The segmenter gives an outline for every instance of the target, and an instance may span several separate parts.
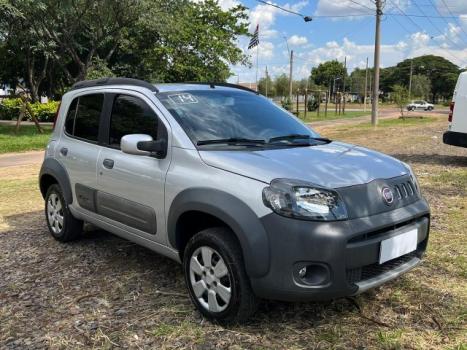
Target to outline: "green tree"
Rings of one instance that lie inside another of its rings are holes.
[[[451,98],[460,71],[459,67],[448,60],[442,57],[431,55],[426,55],[411,59],[407,59],[399,63],[394,67],[388,68],[388,76],[381,80],[382,91],[391,91],[392,87],[397,84],[402,84],[408,88],[410,76],[410,68],[412,63],[413,75],[424,75],[428,77],[430,81],[432,97],[433,102],[440,98]]]
[[[276,94],[276,96],[285,97],[283,96],[288,96],[289,92],[289,80],[287,76],[283,73],[283,74],[276,76],[275,80],[274,81],[274,86]]]
[[[418,98],[428,99],[431,92],[431,83],[430,78],[424,75],[418,74],[412,77],[412,85],[411,96]]]
[[[115,75],[139,78],[156,82],[171,81],[225,81],[231,74],[229,66],[233,64],[249,65],[249,57],[244,54],[237,45],[239,35],[247,35],[246,10],[241,4],[223,12],[216,0],[208,0],[197,2],[185,0],[0,0],[0,81],[15,84],[25,80],[34,98],[45,92],[50,96],[63,91],[74,82],[85,78]]]
[[[395,103],[399,108],[401,112],[401,116],[404,116],[404,109],[406,106],[408,102],[408,91],[404,86],[397,84],[392,87],[392,97]]]
[[[311,78],[315,84],[329,88],[334,89],[335,81],[338,86],[342,84],[342,78],[347,77],[347,73],[343,63],[339,62],[336,60],[332,60],[320,64],[316,67],[312,68],[311,74]]]

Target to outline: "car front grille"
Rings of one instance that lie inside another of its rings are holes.
[[[409,181],[403,182],[398,183],[394,185],[394,191],[397,197],[397,199],[401,200],[404,199],[409,198],[417,194],[417,189],[415,184],[410,180]]]
[[[386,272],[394,269],[408,262],[417,256],[417,252],[415,250],[414,252],[407,254],[395,259],[389,261],[382,264],[376,263],[356,268],[348,269],[346,271],[347,283],[352,284],[367,280],[380,275]]]

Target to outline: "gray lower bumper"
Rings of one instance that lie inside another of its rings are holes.
[[[401,265],[394,269],[381,274],[375,277],[366,280],[355,284],[359,287],[357,291],[354,295],[360,294],[368,290],[379,286],[391,280],[396,278],[410,270],[420,264],[421,259],[416,257],[411,260]]]

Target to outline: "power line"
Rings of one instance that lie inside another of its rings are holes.
[[[422,32],[427,32],[421,26],[405,14],[405,13],[393,0],[389,0],[393,5],[396,8],[408,19],[409,19],[412,24],[418,28]],[[465,62],[463,61],[465,60],[461,59],[450,52],[451,51],[446,50],[446,51],[451,57],[460,62]],[[408,34],[414,34],[407,30]]]
[[[282,11],[295,15],[302,17],[306,22],[308,22],[312,20],[312,17],[303,14],[292,10],[287,9],[278,5],[262,0],[256,0],[257,2],[270,6],[274,7]]]
[[[349,1],[364,8],[368,9],[372,11],[374,11],[374,8],[372,8],[368,6],[365,5],[353,0],[347,0]]]
[[[454,16],[450,9],[446,3],[445,0],[441,0],[444,6],[447,10],[450,15],[454,17]],[[459,21],[457,17],[456,17],[458,21],[459,25],[460,28],[463,33],[467,36],[467,32],[464,30],[462,25]],[[439,12],[434,3],[430,0],[433,6],[437,10],[438,14]]]
[[[426,18],[431,25],[439,32],[441,36],[443,36],[448,40],[455,46],[459,45],[453,41],[448,35],[444,34],[442,30],[440,30],[438,26],[428,17],[426,17]],[[414,0],[413,3],[421,12],[421,13],[425,15],[425,13],[422,8],[418,5],[416,1]],[[462,47],[461,50],[463,49]],[[459,46],[458,48],[460,48]],[[461,61],[463,61],[462,59]]]

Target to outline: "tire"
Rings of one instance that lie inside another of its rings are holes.
[[[203,230],[192,237],[185,248],[183,262],[185,279],[191,299],[201,314],[208,319],[224,324],[237,323],[247,320],[257,309],[258,301],[252,290],[249,279],[246,273],[240,246],[229,229],[220,227]]]
[[[61,242],[66,242],[74,240],[80,237],[83,229],[83,222],[73,217],[63,196],[62,190],[58,184],[53,184],[48,189],[45,198],[45,215],[48,228],[51,235],[57,240]]]

